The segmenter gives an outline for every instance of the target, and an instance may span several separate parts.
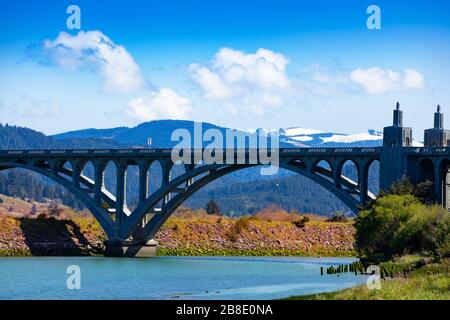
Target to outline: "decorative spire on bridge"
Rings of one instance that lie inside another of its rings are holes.
[[[394,115],[393,126],[402,127],[403,123],[403,113],[400,109],[400,103],[398,102],[397,101],[396,108],[394,111]]]
[[[384,128],[383,133],[383,146],[390,147],[406,147],[411,146],[412,140],[412,129],[408,127],[403,127],[403,112],[400,108],[400,102],[396,102],[396,107],[393,112],[393,125]]]
[[[424,135],[424,145],[428,147],[445,147],[450,146],[450,131],[444,129],[444,116],[441,110],[441,108],[439,104],[435,113],[434,114],[434,124],[433,128],[425,130]]]
[[[434,128],[437,129],[443,129],[443,115],[440,111],[440,105],[438,105],[437,108],[437,110],[434,115]]]

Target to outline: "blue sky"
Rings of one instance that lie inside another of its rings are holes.
[[[92,127],[132,126],[144,121],[169,118],[190,119],[245,129],[298,126],[329,131],[352,133],[381,128],[391,122],[391,110],[398,99],[405,111],[405,124],[414,127],[414,137],[421,141],[423,129],[432,125],[432,114],[437,104],[441,104],[444,112],[450,113],[450,93],[448,89],[450,73],[450,3],[446,1],[324,1],[188,1],[20,1],[0,1],[0,121],[29,127],[48,133],[54,133]],[[81,30],[69,30],[66,26],[67,6],[77,4],[81,10]],[[381,30],[368,30],[366,8],[373,3],[381,8]]]

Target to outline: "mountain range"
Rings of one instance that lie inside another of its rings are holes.
[[[119,143],[137,146],[150,146],[156,148],[170,148],[175,146],[179,142],[170,140],[172,133],[177,129],[186,129],[193,136],[195,122],[182,120],[155,120],[157,121],[146,122],[130,128],[126,127],[121,127],[106,129],[87,129],[67,132],[54,135],[52,137],[58,140],[77,139],[97,139],[107,141],[114,141]],[[272,130],[259,129],[246,131],[233,129],[237,136],[252,134],[256,133],[260,135],[269,137],[278,134],[280,138],[280,147],[350,147],[381,146],[383,137],[382,132],[374,130],[368,130],[367,132],[354,134],[330,132],[325,132],[313,129],[298,127],[291,127]],[[201,123],[203,132],[210,129],[216,129],[220,131],[225,138],[227,128],[208,123]],[[209,144],[205,141],[205,145]]]

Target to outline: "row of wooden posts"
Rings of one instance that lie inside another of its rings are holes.
[[[331,275],[338,275],[344,273],[348,273],[350,272],[356,275],[360,274],[361,275],[368,275],[367,269],[361,261],[357,261],[349,264],[344,264],[336,266],[331,266],[326,269],[326,274]],[[395,273],[393,265],[389,271],[387,267],[380,267],[380,276],[382,280],[388,277],[393,278]],[[407,276],[411,270],[408,268],[404,268],[403,271],[404,276]],[[320,270],[322,276],[324,274],[324,267],[322,266]]]

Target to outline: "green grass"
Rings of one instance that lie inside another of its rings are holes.
[[[157,256],[312,256],[335,257],[356,257],[356,252],[351,250],[322,250],[317,248],[314,250],[309,251],[297,250],[288,250],[266,249],[249,249],[245,250],[233,249],[219,249],[197,248],[159,248],[157,250]]]
[[[32,252],[28,249],[0,249],[0,257],[19,257],[32,256]]]
[[[380,290],[368,289],[366,285],[361,285],[356,287],[334,292],[294,297],[287,298],[290,300],[450,300],[450,260],[439,264],[430,264],[412,271],[408,277],[398,277],[391,280],[382,280]],[[411,261],[415,261],[413,257]]]

